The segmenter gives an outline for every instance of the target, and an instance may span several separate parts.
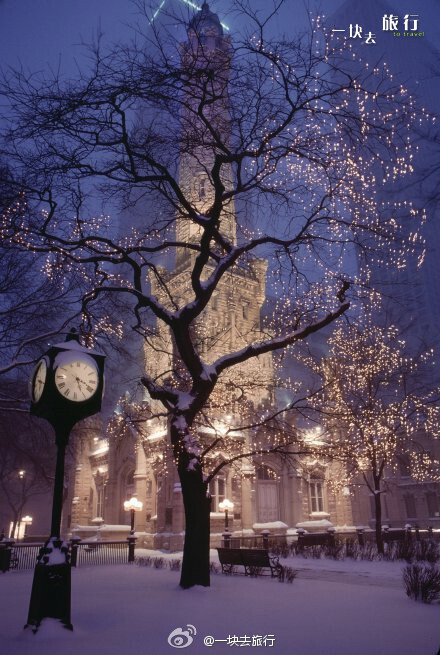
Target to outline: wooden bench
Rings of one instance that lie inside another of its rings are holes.
[[[243,566],[245,571],[245,575],[257,575],[261,569],[270,569],[271,577],[276,577],[281,581],[284,575],[284,567],[280,564],[278,556],[270,555],[268,551],[263,549],[231,548],[218,548],[219,561],[222,567],[222,573],[227,574],[232,574],[235,566]]]
[[[320,546],[335,546],[335,537],[333,533],[309,533],[307,534],[298,534],[297,547],[297,551],[302,551],[305,547]]]

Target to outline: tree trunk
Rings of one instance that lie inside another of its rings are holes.
[[[180,414],[173,417],[170,422],[170,433],[174,459],[177,466],[182,492],[185,515],[185,536],[180,584],[182,588],[186,589],[197,585],[210,586],[210,515],[211,499],[207,494],[207,484],[204,480],[201,464],[197,452],[197,442],[191,442],[190,427],[188,420]]]
[[[379,553],[383,554],[384,550],[383,538],[382,533],[382,511],[381,502],[380,485],[380,481],[375,479],[374,481],[375,487],[374,502],[375,500],[375,528],[376,540],[377,548]]]
[[[180,582],[180,586],[185,589],[195,585],[210,586],[210,562],[209,558],[210,546],[210,515],[211,499],[206,494],[207,489],[200,470],[193,470],[189,471],[184,467],[179,466],[179,475],[181,483],[185,514],[185,538]]]

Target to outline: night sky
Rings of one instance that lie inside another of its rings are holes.
[[[49,66],[57,69],[59,62],[66,74],[75,74],[75,58],[81,57],[80,41],[89,42],[99,24],[108,42],[125,38],[131,33],[127,25],[136,20],[137,11],[133,3],[128,0],[0,0],[0,61],[2,65],[18,66],[19,62],[34,72]],[[390,4],[395,14],[402,16],[406,13],[419,13],[420,29],[425,31],[425,37],[433,46],[440,47],[440,0],[400,0]],[[287,0],[285,6],[274,22],[274,29],[292,36],[298,28],[304,27],[306,14],[306,0]],[[229,13],[230,0],[212,0],[209,5],[233,30],[237,20]],[[320,5],[325,14],[330,15],[344,3],[339,0],[322,0]],[[392,36],[381,32],[382,15],[378,14],[376,31],[382,39]],[[271,0],[252,0],[252,6],[268,7]],[[179,3],[179,0],[166,0],[168,5]],[[374,0],[365,0],[368,5],[374,5]],[[318,5],[310,3],[311,8]]]

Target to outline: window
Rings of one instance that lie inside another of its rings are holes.
[[[202,201],[206,199],[206,194],[207,190],[206,185],[206,178],[202,176],[199,180],[198,187],[198,198],[201,202]]]
[[[209,486],[209,491],[212,499],[211,506],[211,511],[216,512],[220,511],[219,507],[219,503],[223,501],[225,497],[226,483],[224,475],[220,474],[210,481]]]
[[[277,480],[277,476],[274,470],[269,467],[265,465],[261,465],[257,467],[256,471],[257,479],[260,480],[268,480],[275,481]]]
[[[125,481],[125,498],[127,499],[131,498],[134,494],[135,490],[134,479],[134,471],[132,471],[127,474]]]
[[[309,484],[310,492],[310,500],[312,514],[314,512],[324,512],[323,493],[323,484],[322,480],[312,479]]]
[[[97,486],[97,498],[96,517],[98,517],[103,518],[104,516],[103,511],[104,513],[104,507],[105,487],[102,483]]]
[[[89,492],[88,500],[89,510],[91,512],[93,512],[94,502],[94,491],[92,487],[90,487]]]
[[[398,463],[400,475],[403,477],[409,477],[411,473],[410,468],[409,458],[403,455],[398,458]]]
[[[439,517],[440,515],[438,497],[435,492],[426,492],[426,500],[428,509],[428,513],[429,517]]]
[[[411,494],[408,494],[404,495],[404,500],[406,512],[406,515],[408,519],[417,517],[416,506],[415,497]]]
[[[246,320],[248,319],[248,306],[245,302],[242,306],[242,318]]]

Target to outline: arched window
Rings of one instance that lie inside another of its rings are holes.
[[[279,486],[278,477],[275,471],[267,465],[258,465],[256,469],[257,485],[256,483],[257,499],[257,520],[261,523],[266,523],[276,521],[280,519],[279,495]]]
[[[311,478],[309,485],[310,501],[311,512],[324,512],[324,496],[323,492],[324,482],[322,478]]]
[[[223,501],[225,497],[226,493],[226,480],[224,474],[220,473],[214,478],[210,481],[209,486],[209,491],[212,499],[211,504],[211,512],[220,512],[219,503]]]
[[[265,465],[259,465],[256,469],[256,475],[258,480],[266,480],[275,481],[278,479],[275,471],[269,467]]]
[[[125,488],[126,494],[125,494],[127,499],[131,498],[134,494],[135,490],[134,479],[134,469],[127,474],[125,482]]]

